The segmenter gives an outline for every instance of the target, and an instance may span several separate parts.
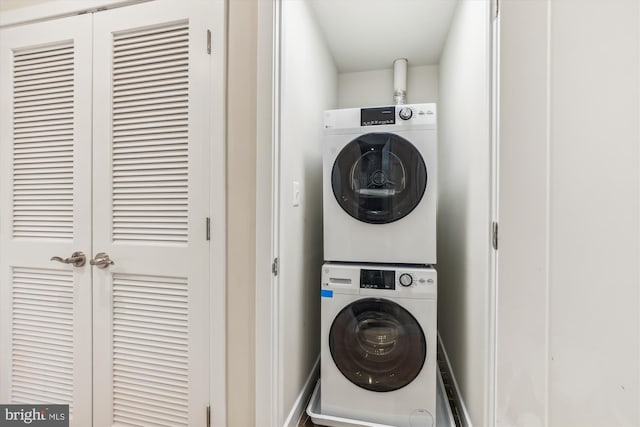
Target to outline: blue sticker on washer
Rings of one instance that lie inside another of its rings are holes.
[[[332,298],[333,296],[333,290],[328,290],[322,289],[321,292],[321,297],[326,298]]]

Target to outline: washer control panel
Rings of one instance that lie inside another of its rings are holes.
[[[322,289],[323,295],[332,295],[345,294],[378,297],[389,297],[393,295],[397,297],[426,298],[435,298],[437,294],[437,272],[432,266],[423,266],[367,264],[347,264],[330,262],[323,265],[322,272]]]

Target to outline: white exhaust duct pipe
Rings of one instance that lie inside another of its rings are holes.
[[[394,101],[395,105],[401,105],[406,103],[407,74],[408,62],[407,58],[401,58],[395,60],[393,64],[394,72]]]

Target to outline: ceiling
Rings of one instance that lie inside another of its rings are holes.
[[[308,0],[314,14],[332,53],[339,72],[349,72],[391,68],[394,59],[407,57],[410,66],[438,64],[440,56],[458,0]]]

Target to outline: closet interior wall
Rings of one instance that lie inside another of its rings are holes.
[[[280,156],[279,242],[280,246],[278,283],[279,288],[280,368],[282,374],[281,403],[279,422],[295,423],[299,414],[300,395],[313,372],[320,350],[320,299],[319,294],[321,265],[323,261],[322,208],[322,173],[323,111],[337,107],[338,75],[330,52],[306,1],[284,1],[282,5],[281,62]],[[296,206],[293,193],[294,181],[299,189],[300,195]]]
[[[489,2],[468,0],[459,2],[440,60],[439,147],[438,254],[439,289],[438,328],[452,365],[457,382],[472,423],[477,426],[490,425],[491,365],[491,344],[490,325],[492,285],[491,276],[491,191],[490,78],[490,22]]]

